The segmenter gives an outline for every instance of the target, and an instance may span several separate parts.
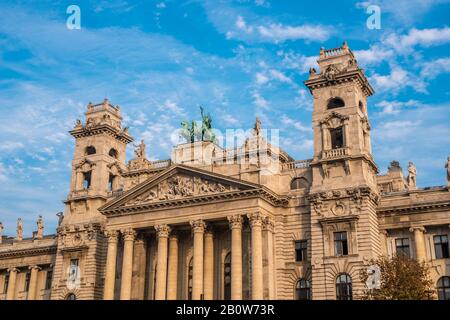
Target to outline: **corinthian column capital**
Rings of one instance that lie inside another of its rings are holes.
[[[108,238],[108,242],[116,242],[118,241],[119,233],[117,230],[106,230],[104,233],[107,238]]]
[[[228,220],[230,225],[230,229],[241,228],[242,228],[242,224],[243,220],[242,216],[238,214],[234,215],[231,215],[227,217]]]
[[[131,228],[129,228],[121,231],[122,235],[124,241],[133,241],[135,238],[137,233],[136,232],[136,231]]]
[[[162,224],[160,225],[155,225],[155,229],[157,233],[158,238],[162,238],[163,237],[168,238],[171,231],[171,228],[166,224]]]
[[[265,217],[264,215],[259,212],[255,212],[247,214],[247,216],[250,222],[251,227],[258,226],[262,226],[263,221]]]
[[[194,233],[198,232],[203,233],[204,233],[206,226],[205,222],[203,220],[200,219],[196,220],[190,221],[190,224]]]
[[[266,216],[265,218],[264,216],[262,223],[263,229],[264,231],[268,231],[273,232],[274,230],[274,219],[272,217]]]

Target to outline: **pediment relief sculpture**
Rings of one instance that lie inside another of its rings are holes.
[[[133,199],[127,202],[126,205],[136,205],[136,204],[153,202],[179,199],[198,196],[234,191],[238,191],[240,189],[235,186],[214,181],[201,177],[196,177],[182,174],[178,174],[162,181],[157,185]]]

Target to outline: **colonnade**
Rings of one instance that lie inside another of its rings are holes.
[[[192,296],[192,300],[212,300],[214,291],[214,233],[210,222],[199,219],[189,221],[193,236]],[[263,268],[263,250],[265,251],[268,265],[268,279],[269,298],[274,298],[273,252],[273,220],[269,217],[258,212],[246,214],[251,228],[251,271],[252,275],[251,292],[252,299],[257,300],[263,299],[264,295]],[[172,300],[177,299],[178,285],[178,236],[171,224],[162,224],[153,226],[156,232],[157,246],[155,288],[154,300]],[[117,249],[120,234],[124,240],[120,295],[121,300],[131,300],[132,271],[133,263],[133,246],[136,236],[136,230],[130,228],[119,231],[114,229],[106,232],[108,240],[108,248],[104,289],[104,300],[114,299],[116,271]],[[242,229],[245,216],[240,214],[227,216],[227,218],[231,232],[231,299],[236,300],[242,299],[243,289],[243,276]],[[272,249],[262,249],[269,244]]]

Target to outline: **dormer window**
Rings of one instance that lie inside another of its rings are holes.
[[[327,108],[330,109],[340,108],[345,106],[345,105],[344,101],[340,98],[338,97],[334,97],[336,98],[331,98],[328,103]]]
[[[87,146],[89,147],[86,147],[85,151],[86,155],[91,155],[96,154],[96,150],[95,147],[91,146]]]

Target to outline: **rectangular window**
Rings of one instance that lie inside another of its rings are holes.
[[[341,127],[338,128],[330,129],[331,143],[332,150],[333,149],[335,149],[342,148],[344,143],[343,136],[343,128]]]
[[[335,232],[334,235],[335,251],[335,255],[339,256],[348,255],[348,249],[347,232],[343,231],[345,232]]]
[[[83,186],[85,190],[89,189],[91,185],[91,171],[84,173],[84,177]]]
[[[409,238],[398,238],[395,240],[396,246],[396,251],[397,255],[405,255],[408,257],[410,257],[410,251]]]
[[[48,270],[46,276],[45,290],[50,290],[51,288],[52,282],[53,272],[52,270]]]
[[[30,281],[31,273],[28,272],[27,274],[26,272],[25,281],[24,291],[28,292],[30,284]]]
[[[71,259],[70,261],[69,278],[70,281],[74,281],[78,278],[79,266],[79,259]]]
[[[446,235],[438,235],[434,236],[434,241],[435,253],[436,259],[444,259],[449,258],[449,253],[448,236]]]
[[[307,261],[307,240],[302,240],[298,241],[295,241],[295,251],[296,261],[299,262],[303,261]]]

